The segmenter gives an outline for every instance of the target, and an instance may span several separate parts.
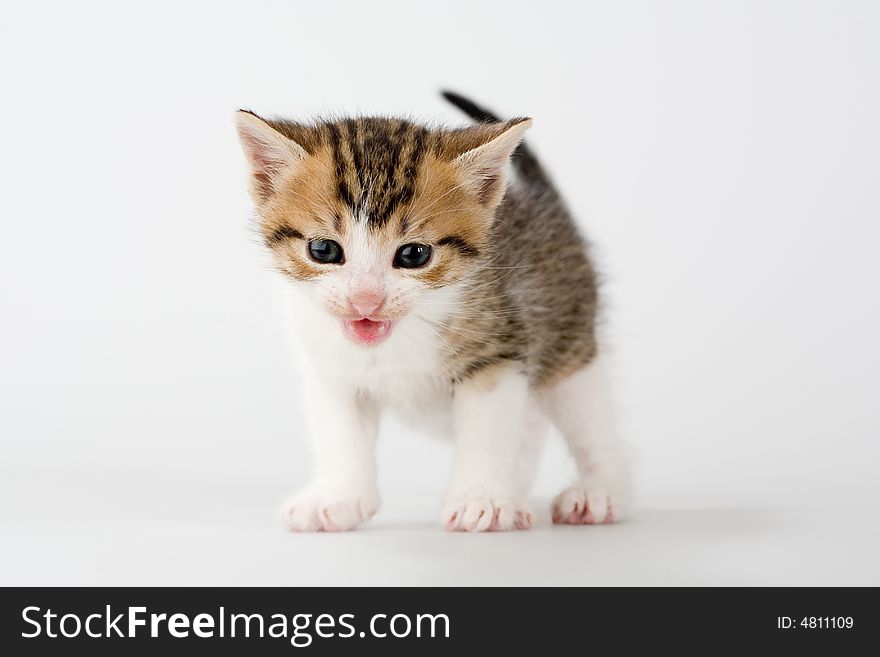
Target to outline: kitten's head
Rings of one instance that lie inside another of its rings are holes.
[[[306,289],[325,311],[339,319],[343,334],[359,344],[375,344],[389,336],[395,323],[429,303],[438,290],[462,281],[480,265],[496,209],[504,194],[506,163],[532,121],[525,118],[452,130],[432,130],[400,119],[368,118],[306,124],[262,119],[247,111],[237,112],[237,128],[251,171],[251,194],[257,206],[260,231],[280,270]]]

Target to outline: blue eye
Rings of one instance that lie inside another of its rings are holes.
[[[431,256],[432,250],[429,245],[419,244],[412,243],[401,246],[396,252],[394,260],[394,267],[401,268],[419,268],[425,266],[428,262]]]
[[[309,254],[313,260],[320,263],[327,264],[340,264],[344,262],[343,250],[341,246],[336,242],[332,240],[311,240],[308,245]]]

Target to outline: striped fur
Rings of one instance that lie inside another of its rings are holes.
[[[253,195],[258,207],[260,228],[280,270],[297,281],[313,281],[327,275],[327,265],[314,264],[305,253],[309,239],[333,239],[343,244],[355,234],[358,223],[366,226],[375,244],[389,247],[410,242],[429,243],[435,252],[428,268],[391,272],[427,289],[460,287],[459,302],[434,326],[448,348],[443,375],[454,385],[501,364],[514,364],[526,373],[532,385],[541,388],[589,363],[596,351],[594,328],[597,305],[596,278],[583,241],[554,187],[529,151],[520,145],[513,158],[517,178],[506,190],[500,170],[468,164],[470,155],[520,126],[526,119],[502,121],[465,105],[479,122],[461,129],[430,128],[403,119],[362,117],[305,124],[283,120],[264,120],[249,112],[242,138],[282,153],[277,162],[270,154],[262,158],[251,153]],[[287,155],[275,138],[295,143],[294,156]]]

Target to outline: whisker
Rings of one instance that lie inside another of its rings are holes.
[[[436,330],[432,327],[430,321],[414,312],[415,317],[424,323],[427,328],[440,339],[457,360],[460,366],[464,369],[464,365],[458,353],[450,343]]]

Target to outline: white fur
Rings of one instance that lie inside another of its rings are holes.
[[[565,436],[578,468],[579,478],[553,502],[553,515],[560,522],[578,524],[602,523],[623,516],[630,504],[628,458],[617,434],[606,357],[601,355],[594,362],[538,396],[531,391],[524,376],[511,366],[494,381],[473,380],[457,386],[453,398],[440,367],[445,348],[435,332],[413,316],[402,319],[387,342],[368,347],[353,344],[343,336],[335,319],[316,308],[298,290],[292,301],[302,341],[309,432],[314,440],[315,473],[313,483],[286,503],[282,512],[289,526],[297,530],[348,530],[371,516],[378,508],[374,447],[379,414],[386,409],[434,426],[438,434],[454,433],[455,453],[453,472],[444,502],[442,520],[446,529],[476,531],[528,528],[534,517],[523,499],[531,481],[549,418]]]
[[[404,416],[418,418],[420,425],[433,424],[435,433],[449,434],[451,391],[440,367],[448,346],[429,322],[441,320],[455,304],[459,290],[455,285],[436,290],[416,289],[409,279],[389,267],[376,267],[378,257],[367,252],[377,249],[364,230],[344,245],[347,261],[345,267],[335,267],[315,283],[294,283],[290,288],[290,312],[301,341],[309,435],[314,439],[314,482],[285,503],[281,512],[290,528],[302,531],[349,529],[371,516],[378,507],[374,447],[380,410],[389,408]],[[377,345],[366,346],[355,344],[343,335],[339,319],[328,311],[338,304],[368,275],[374,285],[381,286],[389,301],[405,308],[406,314],[397,321],[390,337]]]
[[[601,523],[622,517],[629,505],[628,460],[617,434],[606,356],[600,355],[591,364],[539,394],[532,392],[525,377],[513,366],[491,379],[478,378],[458,385],[453,396],[442,363],[451,348],[429,321],[442,321],[457,302],[459,288],[453,285],[439,290],[415,289],[405,275],[377,265],[386,256],[365,255],[377,247],[364,230],[345,245],[348,267],[336,267],[316,282],[293,284],[290,307],[301,338],[309,434],[314,438],[314,481],[285,504],[282,512],[289,527],[300,531],[350,529],[377,512],[378,502],[374,449],[379,416],[385,408],[434,428],[437,434],[454,434],[456,455],[443,509],[443,523],[448,529],[476,531],[526,528],[532,524],[532,514],[522,500],[532,476],[549,418],[566,438],[578,468],[579,478],[553,502],[554,520],[574,524]],[[406,314],[398,320],[390,337],[377,345],[356,345],[343,335],[338,318],[329,311],[366,275],[388,295],[405,305]]]
[[[570,524],[599,524],[622,518],[628,512],[631,501],[631,485],[628,453],[619,437],[613,399],[608,356],[600,353],[590,364],[559,383],[542,396],[541,400],[546,412],[565,438],[578,470],[578,479],[560,494],[553,503],[552,512],[555,521]]]
[[[490,529],[505,530],[516,527],[527,528],[532,524],[532,515],[520,498],[520,455],[525,440],[530,393],[527,378],[515,368],[507,368],[496,380],[488,382],[480,379],[465,382],[456,388],[453,406],[456,448],[452,478],[447,492],[442,517],[445,527],[450,530],[485,531]]]
[[[453,393],[443,361],[457,356],[438,328],[456,308],[462,284],[429,290],[403,271],[390,267],[397,245],[379,241],[363,219],[353,222],[342,243],[345,265],[325,264],[325,273],[314,280],[291,284],[291,312],[301,340],[307,426],[314,445],[314,477],[312,483],[285,503],[281,513],[292,530],[348,530],[375,514],[379,506],[374,449],[380,414],[385,408],[417,420],[420,426],[432,425],[438,434],[454,433],[456,457],[443,508],[443,524],[450,530],[485,531],[530,527],[533,516],[522,500],[534,472],[548,417],[568,440],[580,477],[554,501],[553,516],[558,522],[593,524],[620,517],[630,502],[627,461],[617,435],[604,356],[549,389],[536,394],[515,365],[457,385]],[[343,333],[340,318],[350,314],[352,294],[365,292],[384,298],[383,313],[396,319],[390,337],[370,346],[352,343]],[[502,167],[529,123],[522,123],[508,134],[467,155],[465,164],[472,167]],[[244,131],[260,129],[246,114],[239,126]]]

